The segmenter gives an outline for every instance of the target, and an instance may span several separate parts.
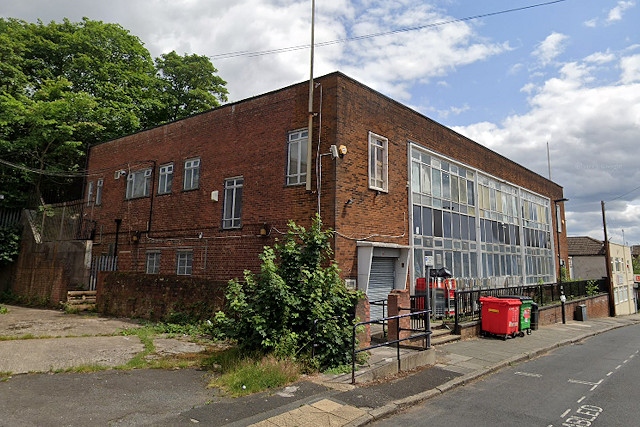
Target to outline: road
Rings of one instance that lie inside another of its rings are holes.
[[[640,325],[631,325],[601,334],[574,345],[559,348],[537,359],[508,368],[477,382],[439,396],[389,418],[372,424],[377,427],[402,426],[428,426],[433,427],[458,425],[497,426],[588,427],[635,426],[640,424],[637,408],[637,386],[640,382]]]

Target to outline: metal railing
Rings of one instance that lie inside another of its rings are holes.
[[[529,297],[540,307],[559,303],[561,294],[564,293],[567,299],[569,300],[587,296],[594,290],[587,290],[591,283],[597,286],[596,293],[607,293],[606,282],[603,278],[595,281],[591,280],[566,282],[549,284],[529,285],[512,286],[508,287],[500,288],[461,290],[455,290],[454,306],[455,308],[455,323],[456,329],[461,321],[472,321],[480,319],[480,306],[479,301],[480,297],[489,296],[500,296],[513,295]]]
[[[353,326],[352,339],[352,384],[355,384],[356,354],[378,348],[386,346],[396,345],[396,354],[399,372],[401,370],[400,349],[400,343],[406,341],[423,339],[423,349],[426,350],[430,348],[430,338],[431,334],[430,319],[430,310],[422,310],[405,314],[357,323]],[[383,342],[362,348],[356,349],[356,337],[358,328],[368,325],[380,323],[382,320],[386,325],[390,321],[394,321],[396,335],[397,339]],[[413,317],[422,318],[423,329],[414,329]],[[410,328],[402,328],[400,319],[408,318],[412,319]],[[400,338],[400,332],[408,332],[413,332],[404,338]],[[400,310],[407,310],[406,308]]]
[[[378,306],[382,307],[382,317],[376,323],[382,325],[383,335],[384,336],[388,335],[387,334],[387,324],[385,320],[387,314],[387,310],[388,300],[386,299],[381,299],[377,300],[374,300],[369,302],[370,306]]]

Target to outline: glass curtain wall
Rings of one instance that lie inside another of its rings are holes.
[[[478,171],[466,167],[412,145],[411,151],[412,233],[414,252],[414,277],[424,277],[424,256],[432,256],[435,268],[446,267],[460,281],[480,285],[502,286],[505,284],[547,282],[553,281],[553,255],[551,237],[551,222],[549,200],[513,185],[499,181]]]

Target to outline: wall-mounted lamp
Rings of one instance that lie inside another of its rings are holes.
[[[133,243],[138,243],[140,239],[141,235],[142,234],[138,231],[135,231],[131,237],[132,244]]]
[[[353,204],[354,202],[352,198],[348,199],[345,203],[346,206],[349,206]]]
[[[264,237],[268,236],[269,232],[269,228],[267,224],[265,222],[260,229],[259,231],[259,235]]]

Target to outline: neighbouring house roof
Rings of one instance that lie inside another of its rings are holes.
[[[568,252],[569,256],[605,256],[605,250],[603,241],[586,236],[580,236],[578,237],[567,237],[568,245]]]

